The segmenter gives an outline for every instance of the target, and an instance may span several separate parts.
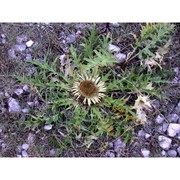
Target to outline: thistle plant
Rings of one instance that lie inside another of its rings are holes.
[[[93,39],[83,41],[84,50],[79,53],[75,47],[71,46],[69,59],[70,57],[72,64],[66,70],[66,77],[58,66],[58,57],[51,62],[46,56],[43,63],[36,61],[29,61],[29,63],[35,65],[37,70],[35,74],[28,78],[22,77],[17,77],[21,82],[32,85],[36,87],[43,100],[45,108],[37,112],[30,114],[23,123],[29,128],[36,128],[46,124],[53,124],[55,129],[53,130],[59,132],[61,136],[59,140],[56,135],[56,140],[63,142],[62,144],[74,146],[75,141],[80,142],[80,147],[85,146],[89,148],[99,137],[104,136],[108,138],[110,136],[117,137],[121,135],[123,136],[125,141],[129,141],[131,138],[131,134],[132,122],[144,122],[147,118],[145,110],[146,110],[145,106],[151,107],[149,96],[160,96],[160,94],[156,88],[158,83],[163,83],[163,81],[159,78],[152,77],[151,74],[145,74],[141,68],[135,71],[133,67],[128,71],[120,71],[121,77],[118,76],[115,68],[118,64],[118,60],[114,58],[112,54],[106,50],[109,36],[105,37],[97,36],[93,29],[94,36],[88,37]],[[95,45],[96,49],[91,50]],[[89,49],[94,52],[89,53]],[[140,97],[144,100],[140,102]]]

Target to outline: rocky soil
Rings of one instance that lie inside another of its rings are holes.
[[[33,23],[26,23],[22,24],[0,24],[0,112],[0,156],[5,157],[48,157],[65,156],[70,157],[74,156],[81,157],[165,157],[180,157],[180,55],[179,51],[180,47],[180,26],[178,23],[173,37],[173,44],[169,53],[167,54],[164,66],[172,70],[174,74],[167,85],[163,88],[162,92],[169,98],[162,101],[156,99],[153,104],[154,108],[153,114],[149,116],[147,124],[138,126],[133,132],[133,138],[131,142],[125,144],[120,137],[116,139],[109,140],[108,144],[103,151],[99,151],[97,141],[97,149],[95,148],[91,151],[81,152],[77,152],[71,149],[61,153],[52,144],[49,144],[49,138],[52,132],[52,125],[47,125],[42,129],[30,130],[20,129],[19,123],[16,123],[19,118],[22,121],[29,112],[32,107],[36,112],[42,104],[35,94],[28,85],[21,84],[14,79],[6,75],[13,74],[18,75],[23,73],[27,76],[34,72],[34,66],[25,67],[23,63],[29,60],[38,59],[40,62],[49,49],[52,54],[59,56],[60,59],[69,52],[69,48],[71,44],[75,45],[79,43],[81,36],[85,36],[86,29],[92,28],[92,24],[84,23],[70,24],[72,23],[55,24]],[[113,33],[117,40],[116,45],[121,48],[121,52],[118,56],[121,60],[125,59],[127,53],[131,51],[129,45],[132,40],[128,34],[132,31],[139,32],[139,24],[102,23],[98,24],[99,32],[106,35],[109,31]],[[21,62],[20,65],[16,62]]]

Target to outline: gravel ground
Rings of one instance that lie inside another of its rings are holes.
[[[109,139],[108,144],[103,151],[99,151],[99,144],[103,142],[103,139],[97,142],[97,147],[90,151],[76,151],[69,149],[61,153],[55,148],[49,144],[49,139],[53,126],[49,125],[44,126],[43,130],[31,130],[19,129],[18,123],[12,123],[19,119],[23,119],[29,112],[32,106],[36,112],[43,104],[30,89],[29,85],[24,85],[20,84],[13,79],[4,76],[13,72],[18,75],[18,67],[15,62],[20,61],[22,66],[24,61],[35,59],[42,61],[44,55],[47,51],[47,49],[51,49],[51,53],[60,57],[65,56],[69,51],[70,44],[78,44],[81,36],[85,36],[86,30],[92,28],[92,24],[84,23],[70,24],[72,23],[57,24],[31,23],[23,24],[0,24],[0,51],[1,55],[0,60],[1,65],[0,70],[0,156],[7,157],[54,157],[60,155],[66,157],[127,157],[180,157],[180,69],[180,55],[179,51],[180,45],[180,26],[178,23],[173,38],[173,45],[165,60],[165,67],[173,70],[175,75],[171,79],[171,83],[164,87],[163,91],[170,99],[161,101],[158,100],[154,101],[154,113],[148,120],[147,124],[138,126],[133,132],[133,141],[125,144],[121,138],[113,139]],[[132,31],[139,32],[139,24],[101,23],[97,25],[100,33],[105,34],[111,31],[115,37],[118,36],[116,44],[121,52],[117,56],[122,62],[126,57],[127,53],[131,51],[129,45],[132,41],[127,34]],[[28,76],[34,72],[34,68],[32,67],[24,67],[24,72]],[[123,39],[119,35],[124,34]]]

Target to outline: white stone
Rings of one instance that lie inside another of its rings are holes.
[[[29,147],[29,145],[27,144],[23,144],[22,147],[23,150],[27,151]]]
[[[24,157],[28,157],[28,153],[24,150],[22,152],[22,156]]]
[[[155,120],[156,123],[159,124],[163,123],[164,119],[162,116],[158,115]]]
[[[168,150],[170,148],[172,140],[170,138],[160,135],[162,136],[158,136],[159,146],[165,150]]]
[[[6,38],[6,35],[5,34],[1,34],[2,39],[3,38]]]
[[[22,158],[22,156],[21,155],[17,155],[18,158]]]
[[[26,46],[29,47],[30,47],[35,43],[31,40],[30,39],[27,43],[26,41]]]
[[[167,131],[169,136],[172,137],[176,136],[179,132],[180,134],[180,124],[171,123],[171,125],[170,123]]]
[[[29,113],[29,109],[25,108],[21,110],[23,111],[21,112],[25,113]]]
[[[172,157],[176,157],[177,156],[177,152],[174,150],[169,150],[168,153],[169,156]]]
[[[10,113],[20,112],[21,110],[21,108],[18,102],[13,98],[9,98],[8,103],[9,109],[8,109]]]
[[[119,52],[120,50],[121,49],[117,46],[112,44],[109,44],[108,49],[108,51],[115,52]]]
[[[23,93],[23,89],[19,89],[21,88],[17,89],[13,92],[19,96],[20,95]]]
[[[111,24],[113,25],[111,26],[115,27],[119,27],[120,26],[119,23],[116,22]]]
[[[151,137],[151,135],[147,133],[145,135],[146,140],[147,139],[150,137]]]
[[[177,114],[170,114],[167,118],[169,122],[174,123],[176,123],[178,121],[179,117]]]
[[[49,131],[47,130],[51,130],[53,125],[45,125],[44,128],[44,130]]]
[[[24,91],[28,91],[29,88],[28,85],[24,85],[23,88]]]
[[[144,157],[149,157],[150,153],[150,151],[144,148],[145,149],[141,149],[141,152]]]

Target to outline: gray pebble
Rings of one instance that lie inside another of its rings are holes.
[[[122,53],[119,53],[114,56],[119,60],[120,63],[124,63],[126,59],[126,55]]]
[[[119,139],[115,141],[114,144],[114,150],[115,152],[119,152],[121,150],[119,149],[124,149],[126,146],[126,144]]]
[[[27,144],[23,144],[22,147],[23,150],[27,151],[29,147],[29,145]]]
[[[32,59],[32,58],[31,54],[26,54],[26,60],[31,61]]]
[[[119,52],[120,50],[121,49],[117,46],[112,44],[109,44],[108,49],[108,51],[115,52]]]
[[[21,110],[23,111],[21,112],[25,113],[29,113],[29,109],[25,108]]]
[[[116,156],[117,157],[121,157],[121,153],[117,153]]]
[[[170,138],[160,135],[162,136],[158,136],[159,146],[165,150],[168,150],[170,148],[172,140]]]
[[[28,85],[24,85],[23,88],[24,91],[28,91],[29,88]]]
[[[2,39],[2,44],[5,44],[6,43],[6,39]]]
[[[171,123],[170,125],[169,123],[168,131],[167,129],[168,135],[171,137],[175,137],[179,132],[180,134],[180,124]]]
[[[161,153],[162,156],[166,156],[167,155],[166,151],[162,150]]]
[[[1,138],[0,141],[0,143],[3,143],[4,142]]]
[[[156,123],[158,124],[162,124],[164,120],[164,118],[162,116],[158,115],[155,120]]]
[[[52,156],[55,156],[56,152],[56,150],[55,149],[51,149],[49,153],[51,157]]]
[[[178,138],[180,141],[180,132],[177,136],[177,140]]]
[[[17,44],[22,44],[22,43],[27,41],[27,36],[25,35],[19,35],[21,36],[17,36],[16,40]]]
[[[35,100],[34,105],[37,106],[39,105],[39,101],[37,100]]]
[[[138,133],[138,137],[144,137],[145,135],[145,131],[143,130],[139,130]]]
[[[2,129],[0,129],[0,133],[2,133]]]
[[[30,132],[27,139],[28,143],[34,143],[35,139],[35,135],[31,133]]]
[[[11,48],[11,49],[8,50],[8,57],[11,59],[15,59],[16,57],[15,50]]]
[[[179,102],[175,109],[175,112],[179,114],[180,114],[180,102]],[[179,124],[180,122],[180,117],[179,119]]]
[[[22,156],[24,157],[28,157],[28,153],[24,150],[22,152]]]
[[[169,123],[163,123],[163,124],[162,128],[163,132],[167,131],[169,125],[167,124]]]
[[[2,149],[6,148],[7,144],[6,146],[6,143],[2,143],[1,145]]]
[[[22,158],[22,156],[21,155],[17,155],[18,158]]]
[[[8,102],[8,106],[9,106],[8,110],[10,113],[21,112],[21,108],[19,104],[16,100],[16,99],[13,98],[9,98]]]
[[[180,157],[180,145],[177,149],[177,151]]]
[[[111,142],[107,145],[109,145],[109,148],[113,148],[113,143]]]
[[[177,156],[177,152],[174,150],[169,150],[168,153],[169,156],[172,157],[176,157]]]
[[[26,49],[26,45],[25,44],[21,44],[19,45],[15,45],[15,49],[17,52],[21,52],[25,50]]]
[[[21,88],[14,90],[14,93],[19,96],[20,95],[23,93],[23,89],[19,89]]]
[[[176,74],[177,77],[179,73],[179,67],[177,67],[173,68],[173,69]]]
[[[22,146],[20,145],[18,145],[17,148],[18,153],[21,153],[22,149]]]
[[[159,134],[160,132],[160,134],[164,133],[163,128],[162,126],[157,126],[157,130]]]
[[[69,35],[66,39],[67,43],[69,43],[70,44],[75,42],[76,40],[76,39],[75,35]]]
[[[109,151],[107,151],[106,154],[107,157],[115,157],[115,154],[113,152]]]
[[[34,102],[27,102],[27,104],[31,107],[33,107],[34,106]]]
[[[149,157],[150,153],[150,151],[144,148],[145,149],[141,149],[141,152],[144,157]]]
[[[167,118],[170,123],[176,123],[178,121],[179,117],[177,114],[170,114]]]

